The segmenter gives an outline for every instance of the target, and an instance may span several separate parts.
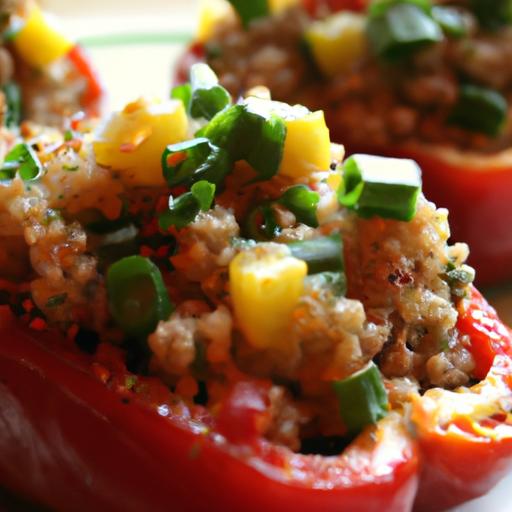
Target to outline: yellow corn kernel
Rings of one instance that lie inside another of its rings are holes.
[[[132,186],[158,186],[166,184],[162,174],[161,161],[162,154],[167,145],[176,143],[185,140],[188,130],[188,122],[186,113],[182,102],[173,100],[157,103],[151,103],[141,99],[126,106],[123,111],[114,113],[96,136],[93,145],[97,161],[99,165],[119,171],[121,179],[125,184]]]
[[[36,68],[43,68],[53,62],[63,57],[71,50],[75,43],[70,40],[62,34],[51,24],[51,18],[44,14],[37,5],[33,4],[30,8],[28,17],[24,25],[16,35],[13,40],[13,44],[19,56],[27,63]]]
[[[328,170],[331,162],[331,147],[329,129],[327,128],[323,111],[317,111],[298,118],[286,120],[287,132],[283,157],[280,168],[279,174],[294,178],[306,177],[320,170]]]
[[[214,37],[218,26],[227,21],[236,21],[236,14],[231,4],[226,0],[202,0],[199,6],[199,11],[197,33],[197,40],[200,42],[205,43]]]
[[[288,247],[278,244],[262,244],[248,251],[238,254],[230,263],[230,287],[233,306],[238,326],[252,346],[258,349],[286,346],[290,339],[290,326],[293,312],[303,291],[303,282],[307,272],[307,263],[292,256]]]
[[[299,4],[299,0],[269,0],[269,8],[271,13],[278,13],[289,8],[298,4]]]
[[[366,23],[364,15],[348,12],[340,12],[320,21],[313,22],[305,34],[306,39],[310,46],[314,58],[320,70],[328,77],[347,72],[353,67],[356,62],[362,58],[366,51]]]

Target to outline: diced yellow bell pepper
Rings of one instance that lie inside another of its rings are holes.
[[[197,41],[204,43],[210,40],[215,35],[216,27],[224,21],[236,19],[236,14],[231,4],[226,0],[202,0],[199,6],[199,10],[197,34]]]
[[[13,44],[19,56],[27,63],[36,68],[43,68],[53,62],[65,56],[73,47],[76,44],[66,37],[53,25],[49,16],[44,14],[37,5],[34,4],[29,7],[29,15],[24,25],[16,35],[13,40]]]
[[[310,46],[315,61],[321,71],[328,77],[347,72],[364,56],[367,47],[366,24],[366,19],[364,15],[350,12],[339,12],[325,19],[312,23],[306,32],[305,37]]]
[[[280,244],[262,244],[250,250],[238,254],[232,261],[229,268],[231,297],[238,326],[245,336],[249,344],[258,349],[265,349],[271,347],[286,347],[290,340],[290,327],[293,312],[303,291],[303,283],[307,273],[307,264],[291,255],[289,248]]]
[[[129,186],[160,186],[165,184],[161,166],[161,157],[167,145],[180,142],[186,139],[188,131],[188,121],[183,102],[174,100],[150,103],[145,100],[141,99],[126,106],[123,111],[114,113],[96,136],[93,145],[97,161],[99,165],[119,171],[121,180]]]
[[[272,13],[277,13],[296,5],[299,4],[299,0],[268,0],[269,2],[269,6],[271,14]]]
[[[322,170],[328,170],[331,162],[331,147],[329,130],[327,127],[323,111],[317,111],[298,118],[286,120],[287,132],[284,149],[284,153],[279,172],[280,175],[296,178],[306,177],[315,172]]]

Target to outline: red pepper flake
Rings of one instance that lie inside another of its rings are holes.
[[[159,258],[164,258],[168,255],[170,246],[169,245],[165,245],[160,247],[156,250],[156,256]]]
[[[120,145],[119,150],[122,153],[130,153],[134,152],[137,148],[137,146],[135,144],[131,143],[124,143]]]
[[[35,307],[33,302],[29,297],[22,302],[22,306],[25,312],[30,313],[34,308]]]
[[[67,336],[69,340],[74,341],[79,331],[79,327],[77,324],[73,324],[68,328],[67,332]]]
[[[110,373],[108,369],[98,363],[93,363],[92,366],[92,371],[95,376],[102,382],[106,384],[110,378]]]
[[[163,196],[158,199],[158,200],[155,208],[157,213],[163,212],[169,209],[169,198],[167,197]]]
[[[41,317],[37,317],[33,319],[29,325],[30,328],[37,331],[42,331],[46,330],[47,326],[47,325],[46,321],[42,318]]]
[[[167,156],[167,164],[174,167],[178,165],[183,162],[186,158],[188,153],[184,152],[177,152],[179,153],[174,153]]]
[[[150,258],[149,257],[153,256],[154,252],[152,248],[146,245],[142,245],[140,248],[139,252],[141,256]]]

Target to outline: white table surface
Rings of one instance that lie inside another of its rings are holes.
[[[85,42],[101,73],[109,92],[111,107],[116,109],[141,95],[161,97],[168,97],[172,65],[184,46],[177,40],[183,40],[186,35],[194,32],[198,0],[146,0],[142,1],[128,0],[42,0],[43,4],[62,18],[65,30],[76,38]],[[512,512],[512,475],[500,483],[489,495],[454,509],[450,512]],[[488,295],[504,319],[512,325],[512,286],[490,290]],[[148,33],[154,35],[152,44],[141,42]],[[131,38],[134,42],[130,44],[121,42]]]

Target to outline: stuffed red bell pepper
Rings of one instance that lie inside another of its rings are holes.
[[[448,245],[447,211],[427,201],[421,192],[421,172],[415,161],[356,154],[345,160],[342,146],[332,145],[322,112],[271,100],[269,90],[260,87],[235,103],[209,66],[193,65],[190,82],[172,90],[173,99],[159,103],[137,100],[107,119],[90,134],[90,123],[60,136],[53,131],[30,134],[42,142],[35,148],[30,138],[14,140],[4,161],[0,206],[1,309],[0,340],[0,481],[6,487],[54,510],[211,510],[212,506],[234,510],[333,510],[410,512],[415,505],[437,511],[487,492],[512,464],[511,383],[511,334],[472,286],[475,271],[465,263],[468,251],[466,244]],[[466,453],[466,463],[485,461],[486,473],[468,475],[467,465],[447,464],[440,454],[460,451]],[[434,480],[438,493],[428,492]]]
[[[2,112],[2,124],[14,129],[25,120],[47,125],[63,126],[63,122],[75,113],[83,111],[90,116],[96,116],[100,113],[103,96],[103,89],[98,77],[83,49],[62,33],[51,16],[44,12],[31,0],[14,0],[4,3],[0,6],[2,42],[0,49],[0,77]]]
[[[485,1],[378,0],[370,1],[305,0],[292,2],[256,1],[252,9],[245,9],[243,2],[230,1],[239,16],[227,9],[202,13],[198,41],[194,46],[195,57],[200,53],[219,75],[222,83],[235,94],[258,84],[268,85],[276,98],[291,102],[297,101],[311,108],[324,110],[334,139],[345,144],[349,153],[362,151],[415,158],[423,168],[426,194],[438,204],[449,208],[454,239],[469,243],[472,249],[469,262],[478,270],[479,283],[495,283],[511,277],[512,237],[508,222],[512,214],[512,172],[510,106],[512,77],[508,63],[512,54],[510,2],[500,0],[490,9]]]

